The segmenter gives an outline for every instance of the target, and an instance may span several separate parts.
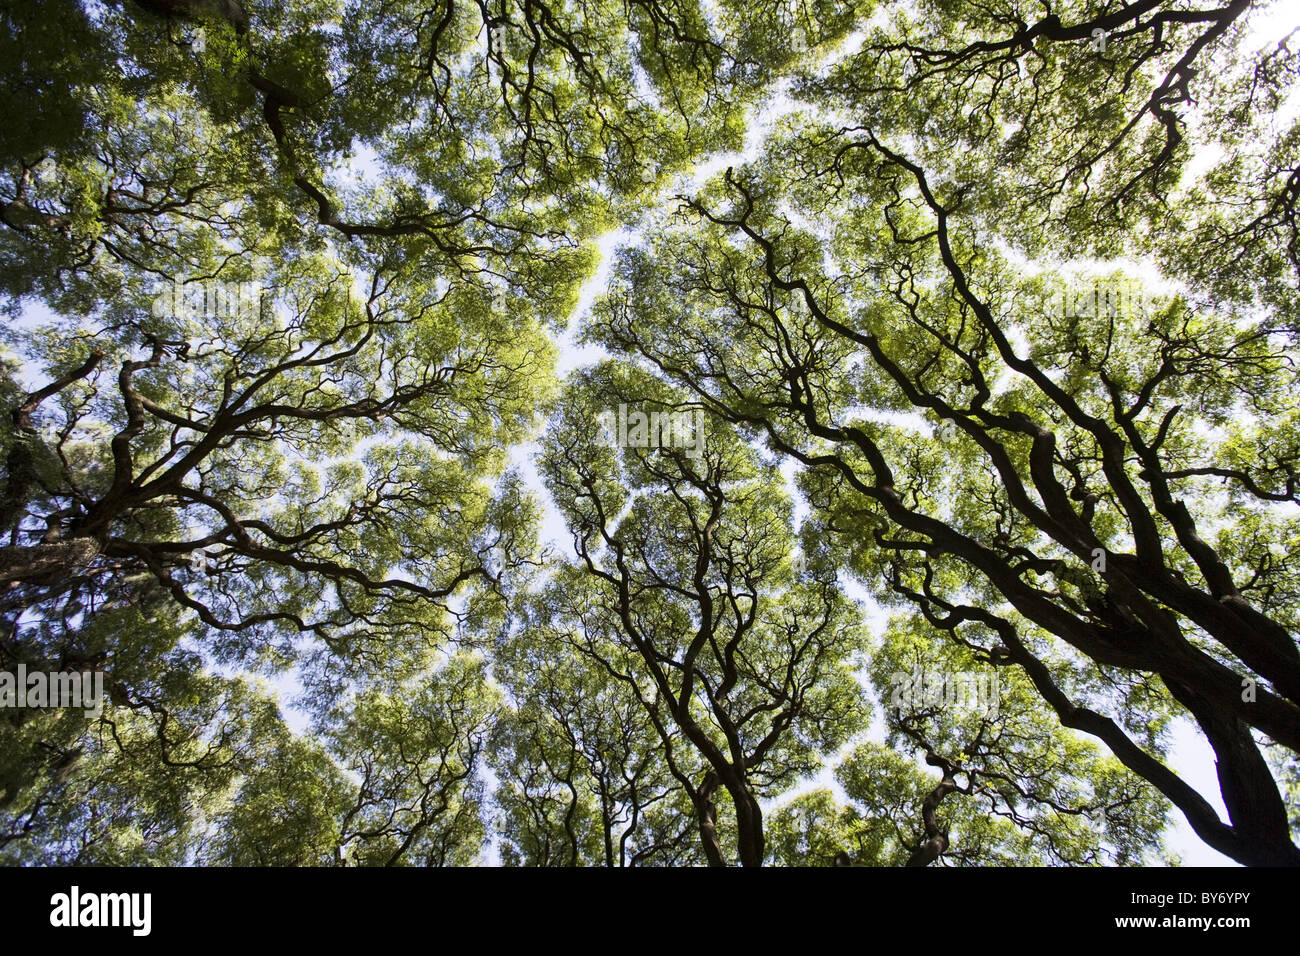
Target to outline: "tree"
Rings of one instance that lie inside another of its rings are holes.
[[[1157,858],[1170,806],[1211,846],[1246,864],[1300,864],[1294,807],[1300,726],[1295,570],[1297,195],[1299,125],[1277,126],[1300,66],[1288,44],[1248,48],[1257,6],[1192,0],[770,3],[344,0],[56,0],[0,11],[0,286],[11,325],[0,344],[0,669],[99,670],[109,690],[104,712],[5,709],[0,764],[0,856],[5,862],[444,865],[500,858],[525,865],[1137,863]],[[630,230],[584,333],[607,356],[559,383],[556,346],[597,267],[597,237]],[[1194,724],[1215,754],[1226,820],[1168,764],[1171,729]],[[509,453],[537,440],[541,476],[573,539],[572,557],[539,550],[543,505]],[[979,707],[944,697],[952,677],[975,681]]]
[[[884,739],[858,743],[834,768],[843,803],[829,790],[813,791],[780,808],[771,818],[775,832],[774,863],[833,865],[838,855],[842,865],[1135,865],[1160,859],[1168,806],[1155,790],[1094,743],[1062,727],[1030,682],[1009,668],[994,668],[969,648],[944,639],[921,621],[898,619],[873,649],[870,672],[884,711]],[[1159,740],[1164,721],[1157,716],[1148,734]]]
[[[3,776],[6,829],[0,833],[0,860],[47,865],[465,865],[480,861],[484,838],[481,752],[498,705],[481,660],[462,653],[393,687],[365,687],[321,720],[314,735],[297,734],[286,724],[267,687],[204,674],[195,655],[164,671],[156,685],[130,693],[118,684],[103,717],[70,727],[81,715],[49,710],[8,727]],[[30,757],[48,750],[44,765]]]
[[[871,129],[792,121],[761,158],[743,171],[730,169],[699,197],[684,197],[677,229],[659,231],[652,251],[629,251],[621,265],[622,292],[599,314],[593,338],[660,371],[712,414],[734,423],[805,466],[803,488],[841,540],[843,557],[866,583],[915,607],[920,620],[998,665],[1020,668],[1066,726],[1093,734],[1182,811],[1205,842],[1243,863],[1300,863],[1274,775],[1258,742],[1296,750],[1300,662],[1285,554],[1295,523],[1267,505],[1295,501],[1294,371],[1287,324],[1273,316],[1217,315],[1179,295],[1155,301],[1153,309],[1062,310],[1048,274],[1031,275],[988,242],[998,178],[968,179],[963,168],[930,173],[888,139],[907,123],[885,113]],[[1168,708],[1193,719],[1216,754],[1228,822],[1163,762],[1142,718]],[[1231,505],[1246,515],[1208,541],[1205,517],[1224,513],[1216,491],[1226,482]],[[1203,438],[1212,429],[1226,436],[1224,454]],[[643,304],[634,323],[623,306],[625,296]]]
[[[499,785],[495,794],[503,860],[516,865],[559,866],[599,865],[610,866],[681,865],[703,862],[690,801],[672,774],[664,753],[690,747],[675,728],[664,727],[669,743],[663,743],[652,716],[601,663],[616,660],[623,669],[634,666],[629,654],[613,643],[601,645],[597,654],[586,654],[569,643],[575,636],[546,625],[548,600],[559,600],[554,592],[542,595],[534,613],[527,615],[518,632],[498,642],[495,660],[515,705],[497,722],[490,760]]]
[[[646,202],[662,178],[702,149],[738,143],[741,111],[759,89],[770,60],[757,42],[723,43],[695,5],[638,3],[630,20],[618,6],[523,3],[497,6],[344,3],[59,2],[0,12],[7,111],[23,119],[0,132],[0,278],[8,314],[23,321],[6,342],[16,354],[5,370],[0,564],[4,665],[102,667],[123,700],[175,728],[188,707],[154,691],[180,688],[168,668],[203,665],[293,671],[309,693],[300,704],[319,713],[353,688],[422,666],[460,627],[489,629],[513,575],[530,561],[533,511],[505,468],[505,449],[523,439],[554,384],[547,325],[563,322],[593,261],[589,240],[625,209]],[[21,750],[28,769],[54,770],[43,755],[84,746],[59,732]],[[325,764],[288,743],[266,757],[306,775]],[[717,26],[738,40],[764,32],[730,9]],[[118,633],[101,624],[138,606],[146,617]],[[53,318],[32,323],[22,310],[38,302]],[[46,799],[28,779],[28,812]],[[163,617],[167,641],[145,635]]]
[[[789,502],[767,466],[730,431],[718,431],[653,382],[626,370],[599,367],[571,385],[545,438],[541,467],[545,480],[573,535],[579,565],[561,567],[527,629],[550,642],[588,656],[642,708],[658,736],[663,759],[693,806],[703,852],[711,866],[725,863],[716,798],[725,792],[734,814],[736,852],[742,865],[760,865],[764,856],[761,798],[778,792],[818,766],[820,754],[836,748],[861,726],[860,690],[847,668],[861,638],[854,616],[826,573],[792,576]],[[636,428],[629,416],[654,413],[652,431],[618,445],[602,439],[602,412],[606,426]],[[666,430],[659,426],[663,415],[679,416]]]

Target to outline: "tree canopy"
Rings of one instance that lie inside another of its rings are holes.
[[[1300,434],[1297,56],[1276,4],[1171,0],[825,2],[448,0],[52,0],[0,10],[0,282],[6,318],[0,375],[0,670],[102,673],[103,709],[0,706],[0,860],[10,863],[289,865],[1125,865],[1176,860],[1169,832],[1180,817],[1207,846],[1244,865],[1300,864]],[[1213,757],[1218,786],[1198,789],[1173,751],[1190,738]]]

